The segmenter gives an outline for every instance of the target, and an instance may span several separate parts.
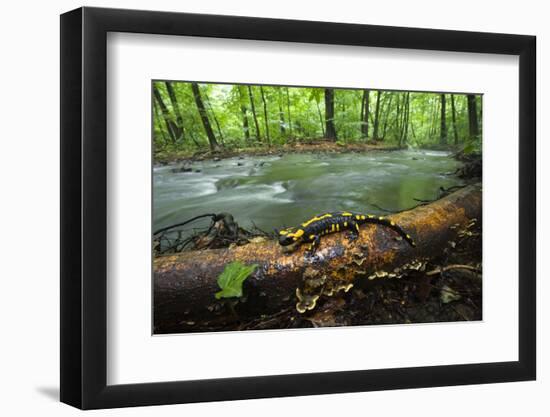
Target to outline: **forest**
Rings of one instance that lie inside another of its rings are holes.
[[[152,85],[153,95],[153,129],[155,157],[160,160],[168,160],[202,151],[220,152],[224,150],[273,148],[324,139],[340,146],[363,144],[403,148],[462,149],[466,152],[479,152],[481,147],[482,125],[482,95],[357,89],[290,87],[255,85],[209,84],[190,82],[154,81]]]

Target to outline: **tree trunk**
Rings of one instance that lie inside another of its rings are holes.
[[[267,104],[264,93],[264,90],[262,86],[260,86],[260,91],[263,104],[264,116],[264,120],[266,135],[268,146],[271,146],[270,135],[269,128],[269,124],[267,108]]]
[[[397,131],[396,138],[397,136],[398,141],[398,145],[401,146],[401,123],[402,125],[401,119],[403,111],[404,106],[401,100],[401,95],[398,93],[396,93],[396,102],[397,100],[396,113],[395,118],[394,125]]]
[[[229,313],[223,302],[215,299],[214,295],[218,290],[217,278],[229,262],[238,261],[246,265],[257,264],[258,268],[244,283],[243,291],[246,298],[238,301],[239,318],[256,317],[295,305],[297,289],[303,286],[305,277],[326,277],[326,285],[332,288],[348,287],[361,280],[391,278],[393,274],[409,265],[443,256],[450,242],[456,242],[459,235],[474,218],[481,223],[481,184],[466,187],[440,200],[411,210],[387,216],[410,234],[418,244],[414,248],[402,240],[397,241],[393,230],[375,225],[362,226],[358,239],[351,241],[342,233],[330,234],[323,237],[315,258],[304,257],[306,244],[291,254],[284,254],[276,241],[269,241],[222,249],[194,251],[156,258],[154,262],[154,330],[155,334],[181,331],[187,329],[185,322],[206,323],[212,319],[216,320]]]
[[[192,90],[200,117],[205,131],[210,145],[211,150],[216,150],[219,146],[213,131],[205,108],[202,99],[199,87],[197,83],[191,83]]]
[[[326,138],[336,142],[337,139],[337,135],[334,123],[334,90],[332,89],[326,88],[324,92],[325,102],[325,134]]]
[[[364,90],[363,93],[362,105],[361,116],[361,130],[362,136],[368,139],[369,127],[369,102],[370,90]]]
[[[224,139],[222,131],[214,110],[213,107],[210,102],[208,95],[205,92],[204,97],[205,95],[205,100],[207,104],[217,129],[220,140],[223,145],[224,143]]]
[[[407,94],[403,92],[402,98],[403,96],[402,103],[401,113],[399,116],[399,147],[401,147],[403,143],[406,117],[406,108]]]
[[[326,137],[325,125],[323,117],[320,106],[318,101],[315,101],[318,112],[320,123],[322,135],[322,137]]]
[[[278,102],[279,112],[280,132],[281,136],[284,137],[286,136],[286,131],[285,124],[284,113],[282,105],[282,89],[278,88]]]
[[[245,141],[248,143],[250,140],[249,125],[248,120],[247,111],[246,107],[243,105],[241,106],[242,118],[243,132]]]
[[[389,98],[388,103],[385,108],[385,113],[383,126],[382,137],[381,139],[384,140],[386,136],[387,127],[389,118],[391,111],[391,106],[392,100],[394,95],[392,94],[391,93]]]
[[[428,113],[429,111],[428,128],[428,137],[430,141],[433,137],[433,136],[432,132],[434,120],[433,122],[434,116],[434,101],[432,97],[430,97],[429,100],[429,108]]]
[[[361,105],[359,119],[360,129],[361,137],[364,137],[364,116],[365,98],[365,94],[366,90],[364,90],[361,99]]]
[[[161,94],[156,85],[153,85],[153,90],[154,96],[161,110],[166,126],[168,132],[172,142],[175,143],[177,139],[177,127],[172,119],[172,118],[168,109],[163,101]]]
[[[475,95],[467,95],[468,114],[469,118],[469,132],[470,140],[477,140],[479,133],[478,121],[477,110],[476,99]]]
[[[482,131],[483,109],[482,101],[482,97],[480,97],[480,104],[477,116],[478,116],[477,119],[478,123],[477,124],[477,132],[479,136],[480,140],[481,139]]]
[[[251,87],[252,86],[248,86],[248,90],[249,98],[251,104],[251,108],[256,131],[256,138],[259,142],[261,139],[261,134],[257,117],[254,100],[253,93]]]
[[[196,138],[193,132],[193,130],[189,130],[190,136],[192,140],[197,147],[200,147],[199,143]]]
[[[250,138],[249,123],[248,119],[247,108],[245,104],[243,103],[245,102],[243,93],[240,86],[237,86],[238,89],[240,101],[240,106],[243,119],[242,120],[244,138],[247,143],[250,142]]]
[[[185,135],[183,118],[182,116],[177,98],[171,82],[166,81],[165,83],[166,87],[172,106],[174,113],[176,116],[176,133],[175,131],[176,140],[180,140],[185,141]]]
[[[440,142],[439,140],[440,145],[446,145],[447,143],[447,137],[446,116],[446,99],[445,94],[441,94],[440,97],[441,105],[440,126]]]
[[[407,143],[408,133],[409,120],[410,102],[410,92],[405,93],[403,108],[403,118],[401,126],[401,131],[400,136],[399,147],[401,147]]]
[[[435,95],[433,98],[431,123],[430,132],[430,138],[432,138],[436,136],[437,130],[437,122],[438,114],[440,110],[440,101],[435,99]]]
[[[381,93],[378,89],[377,93],[375,109],[374,127],[373,130],[373,139],[378,141],[379,137],[379,121],[380,103]]]
[[[167,140],[161,121],[164,119],[161,119],[160,115],[160,111],[157,104],[156,99],[154,102],[153,100],[153,105],[154,115],[158,125],[161,134],[162,140],[166,144]]]
[[[453,125],[454,141],[454,146],[458,145],[458,131],[456,119],[456,110],[455,105],[454,94],[451,94],[451,100],[452,120]]]
[[[407,100],[406,115],[405,134],[405,138],[404,136],[405,142],[406,144],[408,140],[408,135],[409,127],[410,125],[412,129],[412,124],[410,121],[410,100],[411,102],[410,96],[410,92],[407,92]]]
[[[289,136],[292,137],[292,122],[290,108],[290,102],[289,89],[287,86],[286,90],[287,106],[288,119],[289,125]]]

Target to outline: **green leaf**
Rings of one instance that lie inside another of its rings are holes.
[[[227,264],[224,270],[219,276],[217,281],[221,290],[215,294],[216,299],[224,298],[241,297],[242,295],[242,287],[243,283],[254,271],[259,266],[255,264],[247,266],[237,261]]]

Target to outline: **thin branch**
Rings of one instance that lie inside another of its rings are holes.
[[[216,214],[204,214],[195,217],[184,222],[173,225],[172,225],[159,229],[153,233],[153,235],[157,235],[158,234],[177,227],[182,226],[200,218],[209,217],[214,218],[218,215]]]

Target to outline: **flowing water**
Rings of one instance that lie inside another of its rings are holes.
[[[331,211],[348,210],[378,214],[403,210],[418,204],[416,199],[429,200],[437,198],[439,189],[461,184],[460,180],[452,175],[444,175],[456,170],[461,165],[446,152],[404,150],[404,151],[331,154],[288,154],[281,156],[259,156],[195,162],[191,165],[193,172],[173,173],[174,166],[154,167],[154,197],[153,230],[184,221],[201,214],[227,212],[232,214],[241,227],[250,228],[254,225],[265,231],[298,224],[316,214]],[[189,225],[188,230],[208,224],[210,219],[206,218]]]

